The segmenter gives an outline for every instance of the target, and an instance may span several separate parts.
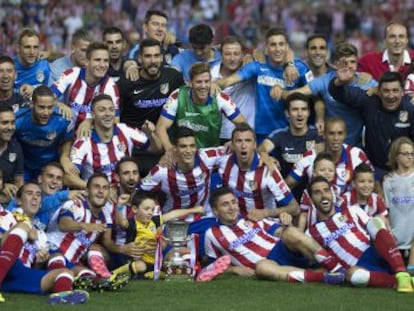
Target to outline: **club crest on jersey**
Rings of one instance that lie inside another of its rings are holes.
[[[404,110],[402,111],[400,111],[399,114],[399,121],[402,122],[407,122],[408,120],[408,112]]]
[[[120,142],[117,146],[118,150],[121,152],[125,153],[126,149],[126,148],[125,144],[121,143]]]
[[[251,191],[255,191],[257,188],[257,183],[253,180],[249,180],[248,183],[249,187]]]
[[[338,218],[339,221],[345,223],[346,223],[348,219],[347,219],[346,215],[341,214]]]
[[[311,150],[315,149],[315,141],[313,140],[311,141],[306,141],[306,150],[310,151]]]
[[[254,224],[250,221],[246,220],[244,223],[245,228],[253,228],[254,226]]]
[[[56,138],[57,134],[54,130],[53,132],[49,132],[47,135],[47,139],[50,140],[54,140]]]
[[[340,173],[339,176],[340,174],[341,179],[346,181],[349,180],[350,174],[350,173],[347,169],[343,169]]]
[[[41,83],[45,80],[45,76],[43,70],[40,70],[36,72],[36,80]]]
[[[168,83],[164,83],[160,85],[160,93],[164,94],[164,95],[168,93],[169,91],[169,83],[167,82]]]
[[[17,153],[9,153],[9,162],[13,162],[11,163],[15,162],[17,157]]]

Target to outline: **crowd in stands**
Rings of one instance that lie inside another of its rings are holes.
[[[181,42],[188,43],[187,33],[190,27],[197,23],[208,22],[216,32],[216,43],[220,42],[226,35],[238,35],[249,49],[253,49],[258,45],[263,44],[263,33],[272,25],[280,25],[290,30],[291,47],[300,54],[307,37],[313,33],[322,33],[326,36],[331,47],[337,42],[346,38],[357,47],[361,55],[369,51],[382,48],[382,36],[385,24],[395,18],[407,24],[410,31],[409,46],[414,47],[414,23],[410,17],[413,13],[414,7],[411,1],[402,0],[384,1],[379,0],[365,1],[341,0],[295,1],[294,5],[288,1],[264,0],[247,1],[237,0],[220,1],[216,0],[143,1],[129,0],[105,1],[83,1],[77,0],[67,3],[59,1],[37,0],[4,0],[0,12],[0,49],[9,55],[13,54],[15,34],[23,27],[31,27],[40,33],[42,49],[60,53],[70,50],[70,38],[76,28],[85,27],[98,39],[106,26],[119,26],[125,33],[128,43],[133,44],[143,38],[144,34],[143,24],[145,13],[149,8],[169,12],[169,30],[173,32]]]
[[[413,38],[409,36],[414,21],[407,20],[414,7],[409,1],[365,2],[304,1],[291,5],[286,1],[229,1],[224,3],[213,0],[167,2],[143,1],[30,1],[7,1],[1,10],[0,57],[0,303],[6,303],[6,292],[49,293],[49,304],[79,304],[88,301],[89,291],[119,290],[132,279],[161,279],[173,273],[164,266],[178,256],[189,269],[186,273],[199,282],[210,281],[224,273],[279,281],[396,288],[401,293],[414,293],[414,252],[410,252],[414,241],[414,63]],[[187,221],[189,240],[174,251],[163,236],[165,223],[178,219]]]

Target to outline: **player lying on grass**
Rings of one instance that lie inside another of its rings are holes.
[[[255,222],[240,218],[237,200],[232,191],[227,188],[219,188],[210,196],[210,203],[219,222],[206,232],[205,242],[206,252],[211,260],[223,255],[230,256],[232,266],[226,270],[239,275],[251,276],[255,274],[259,277],[274,280],[282,280],[290,282],[324,282],[334,284],[342,283],[344,279],[344,274],[334,272],[340,267],[334,259],[313,240],[292,226],[284,226],[267,219]],[[313,270],[309,269],[309,262],[308,258],[319,263],[330,272]],[[286,213],[281,213],[280,218],[282,224],[287,224],[291,222],[291,216]],[[281,239],[273,235],[278,228],[281,233]]]

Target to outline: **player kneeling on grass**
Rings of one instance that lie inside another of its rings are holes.
[[[238,202],[232,191],[227,188],[219,188],[210,195],[210,203],[218,220],[217,224],[207,230],[205,238],[206,253],[211,260],[224,255],[230,257],[232,266],[226,270],[239,275],[253,276],[256,272],[257,277],[274,280],[282,280],[290,282],[323,282],[335,284],[343,283],[345,274],[333,272],[341,266],[323,249],[317,243],[293,226],[282,228],[281,238],[274,235],[280,224],[269,219],[265,219],[255,222],[240,218]],[[303,254],[310,259],[318,261],[323,267],[332,272],[308,270],[308,260],[297,253]],[[283,224],[290,224],[291,216],[286,213],[281,213],[280,219]],[[216,268],[216,275],[220,274],[220,267]]]
[[[163,215],[159,215],[157,204],[154,194],[143,191],[137,191],[133,196],[131,201],[132,211],[135,217],[128,219],[124,218],[123,210],[126,208],[125,205],[129,200],[129,195],[124,194],[119,197],[116,215],[116,224],[120,226],[127,232],[126,243],[135,242],[142,252],[140,258],[134,259],[129,263],[118,268],[113,271],[114,274],[125,273],[129,273],[134,275],[141,274],[154,270],[155,257],[157,242],[157,236],[161,235],[162,231],[161,227],[163,223],[174,219],[186,217],[191,214],[199,213],[203,214],[205,210],[200,206],[184,209],[179,209],[168,212]],[[145,274],[148,276],[151,274]]]
[[[36,264],[43,264],[48,260],[49,256],[46,243],[47,241],[45,233],[34,226],[32,221],[35,215],[39,210],[41,202],[41,191],[39,186],[33,183],[29,183],[22,186],[18,191],[16,197],[22,212],[14,215],[0,207],[0,237],[1,241],[0,254],[0,290],[8,292],[20,292],[36,294],[52,293],[49,297],[48,302],[52,304],[79,304],[87,301],[89,297],[88,293],[82,290],[73,290],[73,284],[74,276],[72,271],[65,268],[49,270],[34,269]],[[0,302],[5,302],[4,297],[0,294]]]
[[[396,287],[398,292],[413,292],[412,280],[405,267],[402,257],[392,236],[379,216],[371,218],[366,212],[356,205],[342,205],[341,209],[337,209],[333,203],[333,195],[328,181],[322,177],[314,177],[307,188],[317,211],[317,222],[309,227],[309,232],[313,238],[333,256],[347,271],[346,279],[351,284],[355,286]]]

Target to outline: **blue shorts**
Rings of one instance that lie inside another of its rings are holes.
[[[44,276],[51,271],[46,270],[36,269],[26,267],[20,260],[17,260],[8,273],[1,287],[1,290],[7,292],[18,292],[34,294],[42,294],[46,293],[41,289],[41,281]]]
[[[210,178],[210,193],[217,189],[223,185],[223,181],[218,172],[217,171],[213,171]]]
[[[201,258],[205,256],[204,240],[206,231],[210,228],[215,224],[217,224],[217,222],[216,218],[212,217],[206,217],[189,224],[188,233],[189,234],[198,234],[199,238],[199,255],[198,253],[199,258]]]
[[[375,248],[375,247],[371,246],[363,253],[361,257],[358,261],[356,265],[366,269],[369,271],[382,272],[390,274],[394,273],[388,263],[381,257],[380,257]]]
[[[284,241],[279,241],[276,245],[271,251],[266,258],[274,261],[280,265],[285,266],[292,266],[305,269],[309,267],[309,260],[305,257],[289,250],[283,242]]]

